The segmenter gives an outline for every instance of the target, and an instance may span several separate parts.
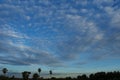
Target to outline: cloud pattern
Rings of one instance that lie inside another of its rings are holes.
[[[77,66],[78,64],[75,63],[84,63],[79,65],[83,65],[90,63],[92,61],[108,59],[113,59],[113,60],[117,58],[120,59],[120,24],[120,8],[119,10],[120,4],[119,6],[120,1],[118,0],[112,1],[114,0],[91,0],[93,1],[85,0],[75,0],[77,1],[71,0],[35,0],[37,1],[31,0],[1,0],[0,3],[0,63],[2,64],[19,65],[28,65],[39,64],[47,66],[57,66],[61,67],[66,65],[70,66],[73,64]],[[85,55],[88,55],[82,60],[81,61],[81,57]]]

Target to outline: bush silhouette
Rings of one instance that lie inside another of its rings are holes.
[[[30,73],[31,75],[31,72],[25,71],[23,73],[22,71],[23,80],[28,80],[29,76]]]
[[[33,80],[38,80],[39,76],[37,73],[34,73],[33,76]]]

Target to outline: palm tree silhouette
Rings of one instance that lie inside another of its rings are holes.
[[[39,75],[40,77],[41,68],[38,68]]]
[[[7,73],[8,69],[7,68],[3,68],[2,71],[4,75]]]
[[[50,76],[50,78],[52,74],[52,70],[49,71]]]

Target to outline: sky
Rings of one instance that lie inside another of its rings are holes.
[[[5,67],[11,72],[19,72],[26,71],[37,72],[37,69],[40,68],[42,69],[42,73],[52,70],[56,73],[90,73],[100,71],[109,71],[120,70],[120,0],[0,0],[0,70]]]

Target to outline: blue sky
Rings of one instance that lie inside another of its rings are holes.
[[[50,69],[57,73],[72,73],[72,72],[76,73],[80,72],[81,73],[93,72],[102,71],[109,71],[120,70],[120,13],[120,0],[0,0],[0,69],[7,67],[11,71],[16,72],[20,72],[26,70],[34,72],[40,67],[43,72],[49,71]]]

